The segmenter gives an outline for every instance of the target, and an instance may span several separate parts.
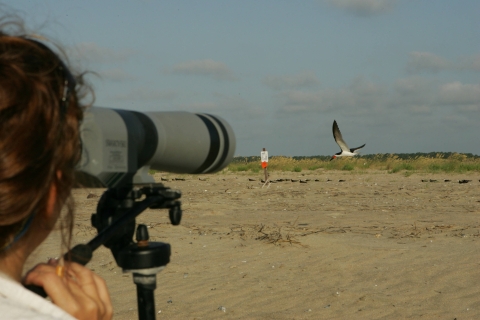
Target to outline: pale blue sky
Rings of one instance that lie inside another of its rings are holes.
[[[327,0],[307,1],[258,0],[227,1],[81,0],[6,1],[8,9],[24,17],[28,27],[50,37],[67,49],[72,63],[78,68],[96,71],[102,78],[90,77],[97,95],[96,106],[144,111],[179,110],[210,113],[221,116],[231,124],[237,137],[237,155],[258,155],[264,146],[272,156],[330,155],[340,150],[332,138],[331,124],[336,119],[347,143],[353,148],[366,143],[363,153],[460,152],[480,154],[480,1],[474,0]]]

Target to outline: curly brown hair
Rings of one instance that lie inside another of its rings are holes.
[[[46,210],[50,186],[55,184],[57,192],[56,210],[60,211],[66,204],[67,214],[62,224],[64,245],[70,246],[73,223],[73,201],[70,194],[74,183],[74,171],[81,154],[79,127],[82,120],[84,108],[79,102],[80,97],[87,91],[92,91],[84,84],[83,74],[75,76],[74,86],[66,80],[72,75],[58,54],[44,44],[25,33],[22,25],[17,22],[0,21],[0,248],[8,244],[33,214]],[[15,31],[8,33],[1,31],[6,29]],[[65,95],[68,90],[71,94]],[[61,100],[68,97],[67,101]]]

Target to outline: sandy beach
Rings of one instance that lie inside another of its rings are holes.
[[[263,173],[223,173],[199,176],[156,173],[155,180],[182,192],[183,219],[179,226],[171,226],[166,210],[147,210],[137,218],[137,223],[147,224],[152,241],[168,242],[172,247],[171,262],[157,276],[157,289],[155,293],[157,319],[459,319],[480,319],[480,174],[413,174],[407,177],[401,173],[389,174],[384,171],[368,171],[364,173],[316,170],[304,172],[272,172],[270,178],[274,183],[265,186],[261,181]],[[116,264],[109,250],[102,247],[96,251],[89,267],[106,279],[114,303],[115,319],[138,319],[136,290],[131,274],[124,274]],[[74,243],[86,242],[97,234],[89,220],[104,189],[75,189],[76,217]],[[28,266],[61,254],[57,231],[34,254]],[[472,180],[468,183],[458,183],[464,179]]]

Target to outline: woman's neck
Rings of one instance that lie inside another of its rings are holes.
[[[15,247],[13,247],[0,258],[0,271],[7,276],[18,282],[21,282],[23,269],[26,260],[25,256],[20,248],[15,248],[16,250],[11,250]]]

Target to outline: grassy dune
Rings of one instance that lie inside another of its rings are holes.
[[[331,170],[340,170],[351,171],[359,173],[371,170],[384,170],[390,173],[401,173],[408,175],[415,173],[455,173],[480,172],[480,156],[476,156],[471,154],[445,153],[439,153],[435,154],[383,154],[359,156],[352,158],[340,158],[330,161],[330,157],[321,156],[299,157],[273,156],[269,158],[268,171],[300,172],[318,170],[316,169]],[[259,157],[251,156],[253,157],[235,157],[226,170],[233,172],[249,171],[254,172],[258,172],[262,170]]]

